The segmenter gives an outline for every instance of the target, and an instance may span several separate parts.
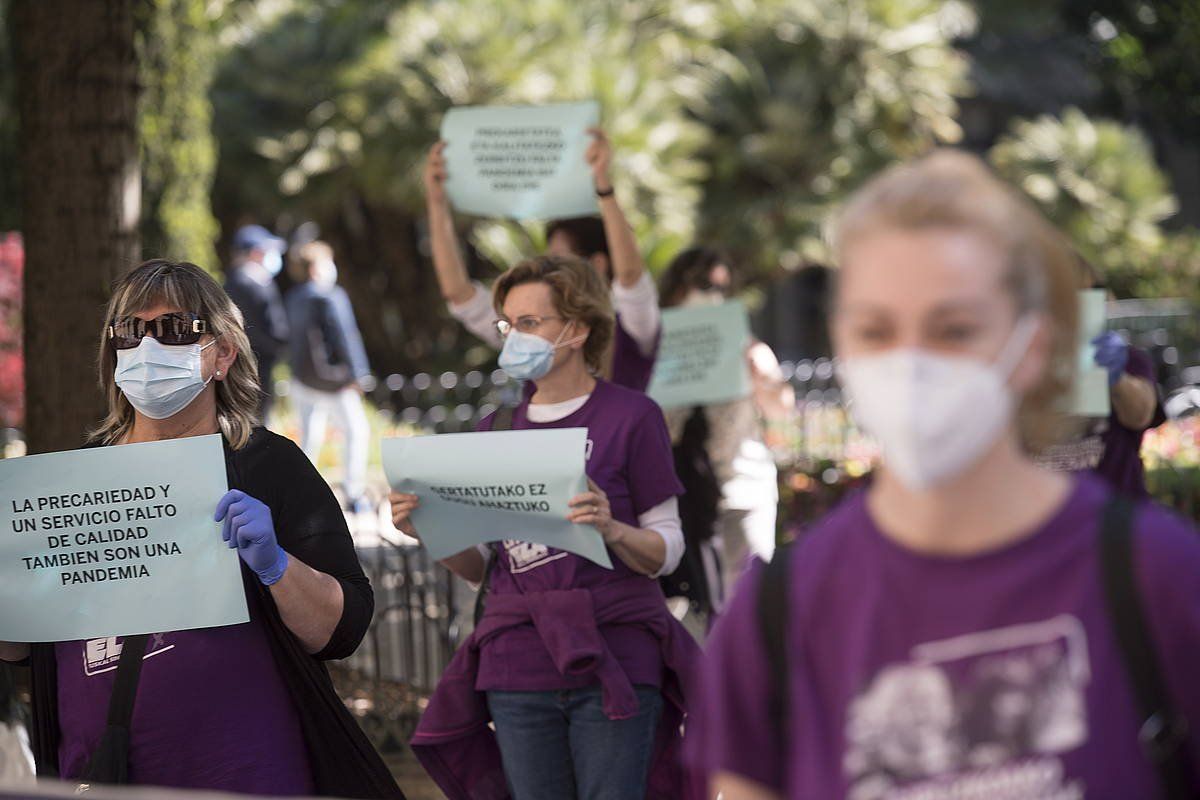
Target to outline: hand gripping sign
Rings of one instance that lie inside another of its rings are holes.
[[[483,432],[386,439],[381,443],[384,467],[392,490],[418,495],[420,502],[411,519],[431,557],[440,559],[491,541],[516,540],[540,544],[575,553],[607,568],[613,568],[601,535],[593,528],[567,522],[568,502],[588,488],[584,469],[588,430],[581,428]]]

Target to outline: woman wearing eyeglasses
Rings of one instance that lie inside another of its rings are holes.
[[[494,302],[504,343],[498,363],[514,378],[531,381],[536,389],[512,412],[512,430],[583,427],[588,429],[587,473],[591,490],[571,500],[569,521],[594,527],[604,539],[615,565],[611,571],[573,554],[533,543],[506,541],[459,553],[443,563],[463,578],[478,584],[490,574],[485,614],[444,675],[412,741],[414,751],[449,798],[503,797],[504,786],[515,800],[681,797],[674,757],[691,669],[699,655],[697,645],[668,613],[656,577],[675,569],[684,548],[675,498],[680,492],[662,411],[645,395],[595,377],[615,328],[610,293],[602,278],[583,261],[547,256],[526,261],[505,273],[495,285]],[[394,523],[415,536],[409,516],[420,500],[412,494],[392,494]],[[492,430],[495,414],[480,426]]]
[[[283,796],[403,797],[392,778],[334,692],[322,661],[350,656],[365,633],[373,611],[373,592],[359,564],[339,506],[327,485],[295,444],[256,425],[260,392],[256,366],[238,310],[217,283],[196,265],[155,260],[139,266],[115,284],[100,344],[99,376],[109,413],[92,436],[92,447],[154,441],[217,433],[224,436],[229,493],[213,499],[215,520],[223,521],[223,539],[241,557],[250,621],[242,625],[155,634],[148,642],[137,686],[126,759],[129,783]],[[40,774],[71,780],[84,776],[104,733],[121,639],[3,646],[0,656],[7,660],[30,659],[33,674],[34,748]]]

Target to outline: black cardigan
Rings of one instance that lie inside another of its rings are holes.
[[[368,630],[374,610],[373,590],[360,565],[343,514],[330,488],[295,443],[263,428],[256,428],[246,446],[234,452],[226,443],[226,467],[229,487],[241,489],[270,507],[279,544],[290,554],[313,568],[336,578],[343,588],[344,612],[326,648],[311,657],[286,627],[268,589],[243,565],[243,576],[252,615],[262,620],[276,661],[291,696],[302,727],[317,795],[350,798],[405,798],[384,763],[336,693],[322,661],[350,657]],[[59,730],[56,662],[53,644],[34,644],[31,650],[33,701],[32,743],[40,776],[58,777]]]

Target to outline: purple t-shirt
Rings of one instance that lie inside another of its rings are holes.
[[[513,430],[583,427],[588,429],[587,474],[608,496],[614,520],[636,526],[638,516],[684,491],[675,474],[669,437],[661,409],[643,394],[599,380],[585,405],[562,420],[546,424],[531,423],[526,416],[528,398],[514,411]],[[510,540],[492,545],[500,560],[492,573],[490,591],[497,594],[595,587],[637,575],[611,551],[612,571],[579,556],[539,544]],[[596,680],[587,676],[565,676],[559,673],[534,627],[529,625],[509,630],[481,647],[477,690],[535,691],[580,688]],[[599,630],[632,683],[660,686],[662,678],[661,644],[649,631],[635,626],[607,625]],[[482,421],[480,430],[491,430],[492,416]]]
[[[784,744],[773,734],[768,697],[769,676],[756,604],[761,570],[751,572],[713,634],[707,654],[701,704],[689,724],[690,758],[700,769],[735,773],[775,789],[787,798],[1055,800],[1073,798],[1125,800],[1155,796],[1156,776],[1136,741],[1141,722],[1104,604],[1096,549],[1098,518],[1111,490],[1095,477],[1079,475],[1068,501],[1037,532],[1003,549],[967,559],[919,556],[884,537],[871,520],[862,493],[850,498],[796,545],[789,575],[789,701]],[[1200,537],[1190,524],[1155,506],[1143,505],[1135,518],[1135,575],[1172,698],[1183,715],[1200,722]]]
[[[130,782],[135,784],[284,796],[306,796],[314,791],[311,771],[297,713],[271,653],[262,623],[252,609],[252,621],[241,625],[152,635],[147,646],[134,706],[130,746]],[[61,740],[59,754],[60,773],[66,778],[78,777],[103,733],[121,646],[120,637],[56,643]]]
[[[1145,484],[1144,468],[1140,454],[1142,442],[1146,430],[1159,426],[1165,421],[1165,414],[1160,400],[1156,405],[1154,416],[1147,428],[1135,430],[1125,427],[1118,419],[1114,409],[1107,418],[1096,420],[1076,439],[1050,448],[1038,459],[1046,466],[1061,471],[1094,471],[1122,493],[1136,499],[1145,499],[1148,495]],[[1154,364],[1148,353],[1131,347],[1125,373],[1156,383]]]
[[[650,355],[644,354],[635,340],[624,328],[618,315],[614,334],[612,372],[611,380],[614,384],[642,392],[648,388],[656,359],[658,345],[657,340]]]

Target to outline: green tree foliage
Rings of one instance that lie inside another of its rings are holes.
[[[1099,63],[1107,88],[1120,98],[1120,104],[1130,114],[1154,116],[1171,127],[1180,135],[1194,137],[1200,133],[1200,4],[1192,0],[1173,0],[1169,2],[1152,2],[1148,0],[1062,0],[1062,16],[1071,23],[1087,30],[1100,45],[1103,57]]]
[[[956,96],[966,91],[966,63],[950,41],[970,29],[974,17],[964,5],[928,0],[820,0],[803,3],[769,0],[719,4],[720,44],[730,57],[694,115],[712,134],[702,154],[709,168],[703,187],[701,226],[707,238],[726,243],[749,271],[768,272],[826,258],[821,226],[833,207],[866,178],[887,164],[959,138]]]
[[[1196,273],[1196,233],[1167,235],[1161,224],[1176,212],[1177,205],[1167,179],[1155,162],[1151,147],[1138,130],[1109,121],[1094,121],[1076,109],[1067,109],[1060,118],[1047,115],[1031,120],[1014,120],[1009,133],[998,142],[988,155],[998,171],[1034,199],[1049,217],[1071,237],[1081,254],[1096,267],[1119,296],[1152,296],[1164,293],[1196,293],[1183,276]]]
[[[144,0],[137,6],[139,75],[143,86],[139,115],[143,176],[143,207],[142,232],[144,254],[190,260],[214,271],[218,268],[214,245],[218,231],[210,206],[210,193],[216,162],[216,148],[211,129],[212,109],[208,94],[215,68],[215,47],[213,24],[207,16],[205,0]]]

